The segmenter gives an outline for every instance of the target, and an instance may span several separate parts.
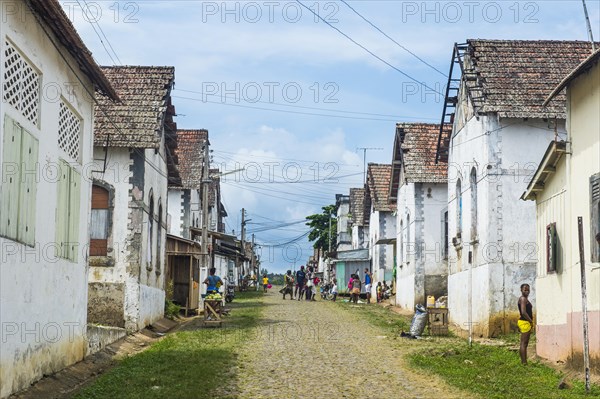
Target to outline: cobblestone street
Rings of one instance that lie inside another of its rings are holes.
[[[238,366],[238,397],[251,399],[287,397],[296,398],[463,398],[472,397],[447,385],[436,377],[418,374],[407,368],[402,359],[415,342],[383,335],[383,331],[356,317],[352,311],[355,306],[378,306],[368,305],[335,304],[327,301],[310,302],[293,300],[283,300],[275,289],[264,297],[265,309],[262,320],[245,347],[241,349]]]

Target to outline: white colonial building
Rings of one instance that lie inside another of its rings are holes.
[[[90,165],[92,154],[95,89],[105,94],[107,103],[117,100],[117,95],[83,43],[57,1],[53,0],[16,1],[2,4],[1,38],[0,42],[2,89],[0,135],[0,284],[0,397],[4,398],[40,379],[82,359],[87,351],[86,329],[87,317],[87,261],[89,229],[88,220],[91,192]]]
[[[396,218],[393,207],[389,203],[389,196],[392,165],[388,164],[379,164],[369,163],[367,170],[367,182],[365,196],[366,208],[369,219],[369,251],[371,262],[371,272],[373,275],[373,294],[375,291],[375,285],[379,282],[383,283],[384,279],[389,285],[393,277],[393,271],[395,254],[396,234]],[[364,280],[362,269],[360,273],[361,280]]]
[[[125,328],[128,332],[139,330],[163,317],[165,298],[164,270],[167,204],[168,160],[170,156],[165,147],[166,136],[175,134],[176,127],[172,119],[175,113],[170,101],[170,92],[174,82],[174,67],[123,66],[119,67],[103,67],[103,71],[116,88],[123,103],[113,104],[101,97],[95,110],[96,122],[94,130],[94,161],[89,272],[89,294],[88,319],[92,323]]]
[[[519,315],[517,307],[521,284],[528,283],[533,289],[530,297],[535,309],[537,293],[535,287],[537,252],[535,225],[535,205],[519,200],[548,144],[556,137],[565,137],[565,105],[558,103],[544,109],[542,104],[554,85],[589,54],[589,44],[585,42],[470,40],[465,44],[455,45],[453,65],[460,64],[462,73],[457,79],[450,72],[449,91],[443,114],[451,116],[453,127],[450,138],[440,134],[438,158],[445,160],[443,138],[449,142],[448,165],[449,307],[450,321],[457,327],[484,336],[493,336],[514,329]],[[455,106],[454,114],[448,111]]]
[[[447,295],[447,222],[448,218],[447,203],[447,164],[441,161],[435,164],[437,140],[440,128],[439,124],[407,123],[397,124],[392,163],[393,167],[390,188],[390,202],[397,207],[396,222],[397,242],[396,271],[396,305],[411,311],[416,304],[425,306],[427,296],[439,297]]]

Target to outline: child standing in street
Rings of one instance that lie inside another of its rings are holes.
[[[530,286],[527,284],[522,284],[520,287],[522,295],[519,299],[518,305],[520,317],[517,323],[519,329],[521,333],[520,346],[520,355],[522,365],[527,365],[527,349],[531,332],[533,325],[533,320],[532,305],[528,299],[530,291]]]
[[[264,275],[262,280],[264,293],[266,293],[268,288],[269,280],[266,274]]]
[[[335,277],[333,280],[333,284],[331,289],[331,293],[333,297],[332,300],[333,301],[335,302],[337,297],[338,291],[337,284],[337,280]]]

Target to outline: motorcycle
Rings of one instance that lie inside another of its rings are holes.
[[[232,302],[235,296],[234,284],[228,284],[226,289],[225,298],[225,302],[230,303]]]

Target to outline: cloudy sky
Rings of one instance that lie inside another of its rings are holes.
[[[261,244],[263,266],[276,272],[304,264],[313,250],[304,235],[309,231],[302,221],[306,215],[319,212],[322,206],[335,202],[335,193],[348,194],[348,188],[363,185],[363,149],[367,147],[367,162],[391,163],[395,122],[440,122],[442,98],[454,42],[462,43],[468,38],[589,40],[581,1],[312,1],[196,1],[192,0],[104,1],[62,1],[62,5],[100,65],[171,65],[176,67],[176,84],[172,94],[179,128],[208,128],[213,159],[223,172],[244,169],[222,178],[223,201],[228,213],[227,230],[240,234],[241,208],[247,211],[249,233],[256,232],[256,242]],[[600,39],[600,0],[586,1],[595,40]]]

